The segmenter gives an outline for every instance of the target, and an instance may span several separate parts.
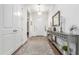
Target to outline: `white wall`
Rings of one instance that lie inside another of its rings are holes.
[[[69,28],[73,25],[75,25],[79,26],[79,22],[78,24],[79,20],[78,21],[79,17],[79,7],[78,9],[79,5],[75,4],[69,5],[71,4],[68,5],[58,5],[58,9],[61,10],[61,14],[63,15],[66,21],[66,26],[65,24],[66,29],[65,27],[65,32],[69,32]]]
[[[79,19],[78,21],[79,17],[79,7],[78,9],[79,5],[77,4],[59,4],[55,5],[54,11],[53,9],[51,12],[50,10],[49,15],[49,25],[51,21],[50,20],[52,20],[51,16],[52,17],[58,10],[60,10],[61,16],[61,18],[64,18],[61,20],[65,20],[65,23],[64,28],[65,28],[64,32],[69,33],[69,30],[72,25],[77,25],[79,28],[79,22],[78,24]]]
[[[9,5],[5,4],[7,5],[0,5],[0,54],[11,54],[21,45],[27,40],[27,35],[26,37],[27,29],[27,25],[26,27],[27,21],[27,16],[26,18],[27,14],[27,13],[26,13],[24,8],[23,5],[17,5],[19,4],[15,5]],[[16,14],[18,11],[18,15]],[[24,14],[25,12],[26,14]]]
[[[38,36],[39,35],[46,36],[46,29],[44,28],[47,28],[48,15],[47,13],[42,13],[42,15],[38,15],[37,13],[31,13],[30,24],[30,36]]]
[[[54,10],[49,12],[49,19],[48,17],[49,21],[48,23],[50,24],[47,26],[51,27],[50,21],[51,23],[52,19],[52,16],[58,11],[60,11],[61,16],[60,19],[61,21],[61,19],[64,20],[65,20],[65,25],[63,25],[64,31],[66,33],[70,33],[69,30],[72,25],[74,25],[78,26],[79,29],[79,4],[57,4],[56,6],[55,4],[55,9]],[[70,43],[70,46],[73,50],[72,54],[75,54],[75,44],[74,43]],[[63,41],[59,40],[57,41],[60,43],[63,43]],[[57,28],[57,30],[58,30],[58,29]],[[62,42],[60,42],[60,41],[61,41]]]

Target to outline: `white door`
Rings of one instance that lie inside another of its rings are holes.
[[[45,24],[43,19],[41,18],[37,19],[36,18],[35,25],[35,31],[36,35],[45,35]]]
[[[46,14],[40,15],[33,14],[32,19],[32,24],[30,29],[31,31],[31,36],[40,36],[38,35],[46,36],[46,31],[47,19],[47,15]]]

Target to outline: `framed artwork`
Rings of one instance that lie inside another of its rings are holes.
[[[52,22],[53,26],[60,26],[60,11],[59,11],[56,13],[55,14],[52,18]]]

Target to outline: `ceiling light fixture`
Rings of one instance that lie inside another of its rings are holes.
[[[42,13],[40,9],[40,4],[38,4],[38,15],[42,15]]]

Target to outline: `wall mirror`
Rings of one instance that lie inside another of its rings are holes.
[[[53,26],[60,26],[60,11],[59,11],[56,13],[55,14],[52,18],[52,22]]]

